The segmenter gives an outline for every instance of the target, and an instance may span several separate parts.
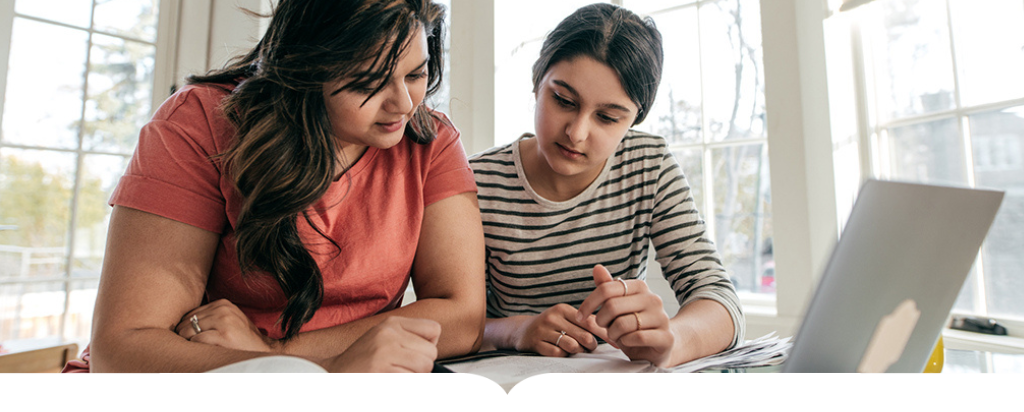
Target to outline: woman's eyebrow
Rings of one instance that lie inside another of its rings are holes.
[[[631,110],[624,106],[614,103],[602,103],[597,106],[601,108],[616,110],[623,112],[627,114],[632,113]],[[568,91],[575,96],[579,96],[578,91],[564,81],[555,79],[557,80],[552,80],[553,83],[564,88]]]
[[[361,72],[355,73],[348,77],[354,79],[368,77],[373,73],[366,71],[368,72]],[[415,68],[411,71],[414,72],[420,70],[429,62],[429,56],[421,63]],[[346,83],[346,86],[342,86],[333,92],[329,95],[333,96],[339,93],[345,89],[348,83]]]

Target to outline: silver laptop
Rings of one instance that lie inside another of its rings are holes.
[[[782,371],[787,372],[921,372],[926,363],[996,214],[1003,197],[1003,192],[873,180],[868,180],[862,188],[840,239],[820,280]]]

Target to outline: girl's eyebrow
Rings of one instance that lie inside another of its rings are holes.
[[[623,112],[630,115],[631,110],[624,106],[618,104],[612,103],[602,103],[598,105],[598,107],[607,109],[611,109]],[[556,80],[552,80],[553,83],[564,88],[568,91],[575,96],[580,96],[577,90],[564,81],[555,79]]]
[[[425,58],[427,59],[424,59],[422,63],[421,63],[415,68],[411,71],[417,71],[423,68],[429,61],[429,57]]]

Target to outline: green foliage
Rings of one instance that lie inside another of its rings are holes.
[[[130,153],[137,142],[138,133],[149,117],[151,107],[153,76],[155,61],[155,47],[146,43],[98,35],[93,38],[94,43],[89,68],[90,74],[86,118],[82,125],[86,148],[123,153]],[[155,1],[144,7],[134,25],[126,30],[119,30],[119,34],[132,38],[144,39],[151,35],[147,33],[156,27]],[[78,122],[68,126],[77,130]],[[96,5],[102,6],[102,1]]]
[[[70,177],[60,173],[47,170],[43,164],[8,155],[0,158],[0,224],[17,226],[18,230],[0,231],[0,244],[30,247],[58,247],[65,246],[70,222],[74,183]],[[99,178],[84,176],[80,188],[77,224],[81,227],[94,225],[103,221],[107,212],[106,193]]]

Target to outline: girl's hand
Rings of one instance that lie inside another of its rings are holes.
[[[587,323],[576,321],[577,310],[568,304],[558,304],[547,309],[540,314],[528,318],[525,326],[520,328],[515,341],[515,350],[523,352],[535,352],[545,356],[558,357],[564,357],[572,354],[593,351],[597,346],[597,341],[593,333],[581,326]]]
[[[261,334],[258,329],[239,308],[226,299],[220,299],[192,310],[184,316],[175,329],[179,335],[190,341],[215,345],[231,349],[261,352],[272,352],[275,341]]]
[[[661,298],[650,291],[646,283],[641,280],[627,280],[613,279],[608,270],[601,265],[595,265],[593,275],[597,288],[582,303],[574,321],[581,322],[595,314],[594,324],[607,330],[606,340],[623,351],[632,360],[646,360],[659,367],[668,367],[676,339],[669,327],[669,317],[664,311]]]
[[[351,345],[344,353],[321,362],[329,372],[379,373],[384,372],[431,372],[437,355],[437,344],[441,331],[441,324],[432,320],[392,316],[370,329]]]

